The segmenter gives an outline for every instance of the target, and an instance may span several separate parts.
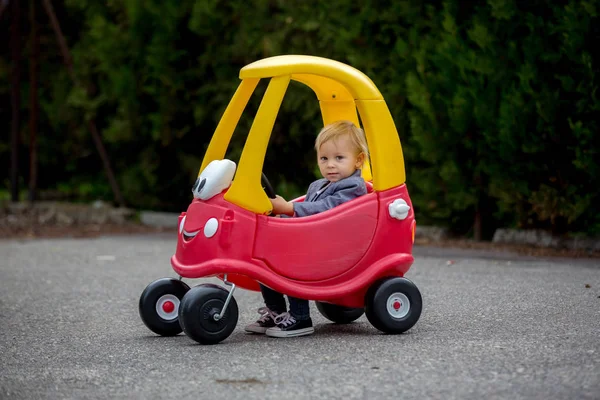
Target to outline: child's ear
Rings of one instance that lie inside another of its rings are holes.
[[[365,159],[365,155],[362,151],[357,157],[355,167],[357,169],[361,169],[364,164]]]

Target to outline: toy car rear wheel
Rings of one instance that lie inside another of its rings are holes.
[[[351,323],[363,315],[365,309],[361,308],[353,308],[336,305],[329,303],[320,302],[316,301],[316,306],[320,313],[326,318],[334,323],[343,324]]]
[[[227,290],[217,285],[207,284],[201,284],[189,290],[182,300],[179,310],[179,320],[185,334],[192,339],[202,344],[215,344],[220,342],[230,336],[236,326],[238,319],[238,307],[234,297],[231,298],[226,310],[222,310],[229,293]],[[215,319],[215,315],[224,313],[219,319]]]
[[[145,288],[140,297],[139,302],[139,310],[140,316],[145,325],[153,332],[163,336],[173,336],[182,332],[178,317],[178,313],[181,300],[190,289],[187,284],[179,280],[171,278],[162,278],[151,283]]]
[[[415,325],[421,315],[422,307],[422,298],[418,289],[414,283],[405,278],[396,277],[381,280],[374,284],[368,291],[365,298],[365,313],[369,321],[374,327],[383,332],[393,334],[403,333]]]

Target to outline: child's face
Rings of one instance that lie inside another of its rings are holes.
[[[351,175],[362,166],[364,159],[364,153],[359,153],[347,136],[341,136],[334,140],[330,140],[323,143],[320,147],[317,153],[319,169],[323,177],[332,182],[336,182]]]

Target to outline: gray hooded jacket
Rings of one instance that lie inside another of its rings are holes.
[[[320,179],[310,184],[304,201],[293,203],[295,217],[302,217],[316,214],[328,210],[348,201],[363,195],[367,193],[366,185],[361,175],[361,170],[356,170],[352,175],[339,181],[330,183],[327,179]]]

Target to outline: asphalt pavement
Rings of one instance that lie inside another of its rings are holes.
[[[175,237],[167,234],[140,236],[103,237],[94,239],[0,240],[0,399],[441,399],[600,399],[600,259],[545,259],[512,254],[425,247],[415,247],[416,262],[407,275],[421,290],[424,304],[422,317],[410,331],[401,335],[384,335],[371,326],[364,316],[351,325],[335,325],[325,320],[311,303],[315,335],[285,340],[245,334],[242,326],[255,320],[262,300],[258,293],[238,290],[235,296],[241,316],[233,334],[219,345],[201,346],[183,334],[166,339],[149,332],[138,315],[138,299],[145,286],[157,278],[175,276],[168,262],[175,248]],[[191,285],[210,280],[200,280],[187,281]]]

